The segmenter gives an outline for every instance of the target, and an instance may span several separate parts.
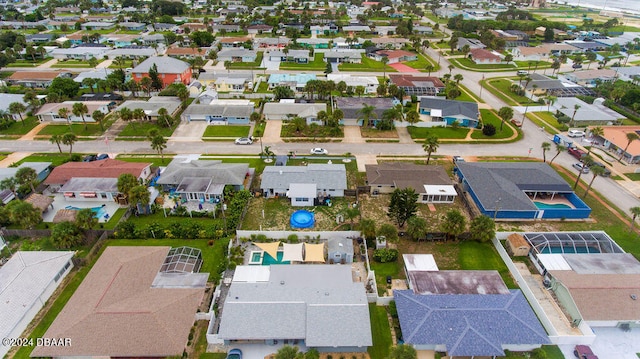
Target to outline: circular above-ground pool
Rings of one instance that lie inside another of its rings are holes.
[[[306,210],[298,210],[291,215],[290,222],[291,227],[296,228],[310,228],[314,226],[315,222],[314,213]]]

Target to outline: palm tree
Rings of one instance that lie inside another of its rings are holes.
[[[132,117],[134,120],[142,122],[146,117],[146,114],[142,108],[137,108],[132,111]]]
[[[429,165],[430,159],[432,153],[436,152],[439,146],[439,142],[437,137],[435,136],[428,136],[425,140],[422,146],[423,149],[428,155],[426,164]]]
[[[103,131],[104,133],[104,129],[103,122],[106,116],[104,113],[98,110],[96,110],[92,113],[92,117],[96,123],[97,122],[100,126],[102,132]]]
[[[163,151],[167,148],[167,144],[166,146],[167,141],[162,135],[158,134],[155,134],[151,139],[151,148],[156,151],[161,155],[161,159],[164,164],[164,160]]]
[[[591,168],[592,178],[582,198],[586,198],[591,188],[593,183],[597,177],[601,176],[604,174],[605,170],[603,167],[599,166],[592,166]]]
[[[634,132],[628,132],[630,133],[626,133],[627,143],[619,159],[620,161],[623,158],[627,150],[631,143],[639,139],[640,139],[640,137]]]
[[[597,56],[596,52],[591,51],[587,51],[585,56],[586,58],[589,62],[587,68],[588,70],[591,64],[591,63],[597,60]]]
[[[363,124],[366,124],[366,126],[372,127],[373,125],[372,119],[377,117],[375,110],[375,106],[369,105],[363,103],[363,107],[357,112],[358,116],[358,119],[362,119],[363,120]]]
[[[457,74],[453,76],[453,78],[456,82],[456,83],[460,84],[458,83],[464,79],[464,78],[462,74]]]
[[[640,215],[640,207],[633,207],[629,209],[632,215],[632,219],[630,223],[630,231],[632,231],[635,223],[636,218]]]
[[[387,56],[383,56],[381,59],[381,61],[383,65],[383,78],[386,78],[386,68],[389,61],[388,57]]]
[[[557,100],[557,97],[552,95],[547,95],[545,98],[546,101],[548,106],[548,110],[546,111],[550,111],[550,106],[554,104]]]
[[[9,104],[9,112],[12,114],[18,114],[21,120],[23,127],[24,125],[24,119],[22,113],[26,110],[26,106],[20,102],[13,102]]]
[[[50,137],[50,142],[56,144],[58,148],[60,153],[62,153],[62,150],[60,145],[62,141],[62,135],[58,134],[55,134]]]
[[[69,115],[69,109],[65,107],[63,107],[58,110],[58,116],[61,118],[67,119],[66,120],[69,126],[70,131],[72,131],[71,120],[70,122]]]
[[[158,110],[158,117],[159,121],[160,119],[164,120],[167,126],[167,127],[171,127],[170,117],[171,117],[166,109],[163,107]]]
[[[64,144],[69,146],[69,154],[71,158],[72,154],[73,144],[77,141],[77,137],[75,134],[71,133],[65,133],[62,137],[61,142]]]
[[[77,102],[73,104],[72,111],[75,116],[81,116],[82,120],[83,121],[85,130],[87,130],[87,124],[84,115],[88,113],[89,111],[87,105],[81,102]]]
[[[547,163],[546,162],[546,152],[551,149],[551,145],[550,143],[545,141],[546,142],[543,142],[541,146],[543,153],[543,162]]]
[[[17,199],[17,194],[16,192],[18,185],[17,181],[15,177],[7,177],[0,181],[0,189],[5,190],[10,190]]]
[[[87,77],[87,78],[82,79],[82,85],[87,87],[90,89],[91,93],[94,93],[94,87],[97,82],[98,81],[94,78]]]
[[[587,167],[587,168],[591,166],[592,165],[594,161],[592,157],[590,156],[586,156],[581,159],[583,166]],[[579,183],[582,173],[583,175],[583,170],[579,170],[578,176],[573,186],[574,191],[577,187]]]
[[[426,66],[425,70],[429,71],[428,72],[428,76],[430,76],[432,71],[435,70],[435,66],[431,64],[430,64]]]
[[[564,146],[564,145],[557,143],[556,144],[556,153],[549,163],[550,164],[552,164],[554,160],[558,157],[559,154],[565,151],[567,151],[567,147]]]
[[[350,207],[345,210],[345,215],[344,213],[345,218],[349,220],[350,222],[350,229],[353,229],[354,219],[360,215],[360,211],[359,208],[355,207]]]
[[[498,112],[498,115],[501,119],[500,131],[502,131],[504,122],[506,122],[510,121],[513,117],[513,109],[510,107],[505,107],[507,106],[500,108]]]
[[[570,121],[569,126],[572,127],[574,126],[574,119],[577,113],[577,112],[581,107],[581,106],[577,104],[575,105],[574,106],[574,111]]]
[[[455,67],[451,64],[449,65],[448,66],[449,73],[451,76],[452,71],[454,68]]]

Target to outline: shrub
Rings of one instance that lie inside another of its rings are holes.
[[[495,135],[496,131],[496,129],[494,125],[490,124],[487,124],[483,126],[482,132],[485,136],[489,136],[490,137]]]
[[[398,250],[396,249],[392,249],[384,248],[382,249],[378,249],[374,251],[373,258],[376,262],[384,263],[397,261],[398,255]]]
[[[296,234],[292,234],[287,237],[287,242],[290,243],[297,243],[299,242],[298,237]]]

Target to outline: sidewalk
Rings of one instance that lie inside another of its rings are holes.
[[[35,127],[27,133],[18,139],[16,140],[21,141],[30,140],[34,140],[35,136],[45,127],[47,126],[47,123],[40,123]]]
[[[31,152],[14,152],[10,154],[6,156],[6,158],[0,161],[0,168],[6,168],[10,166],[10,165],[19,161],[32,154]]]
[[[38,68],[49,68],[53,65],[57,63],[58,61],[57,59],[53,59],[40,65],[36,67]]]

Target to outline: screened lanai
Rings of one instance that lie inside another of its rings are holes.
[[[184,246],[181,247],[171,248],[166,257],[164,262],[161,267],[160,272],[163,273],[198,273],[202,264],[202,255],[200,249]]]
[[[536,232],[524,233],[524,237],[531,245],[538,254],[550,254],[555,253],[559,254],[576,253],[625,253],[605,232],[599,231],[597,232]]]

